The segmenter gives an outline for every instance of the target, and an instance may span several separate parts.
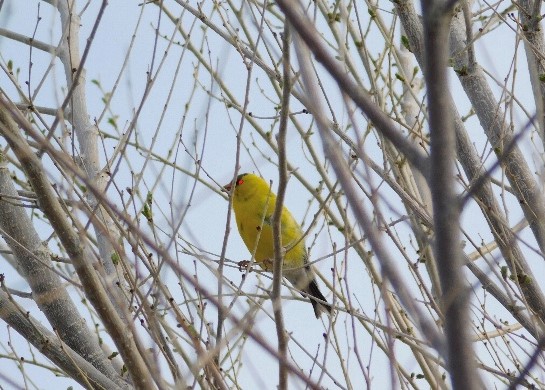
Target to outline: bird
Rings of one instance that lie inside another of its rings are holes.
[[[248,173],[244,173],[237,176],[232,193],[233,198],[232,204],[239,233],[248,250],[252,253],[257,264],[266,271],[272,271],[274,258],[273,235],[272,219],[276,203],[276,195],[271,191],[270,184],[258,175]],[[310,300],[317,319],[323,313],[332,314],[332,306],[328,303],[319,288],[313,271],[309,263],[308,256],[301,228],[287,208],[283,207],[281,215],[281,243],[283,250],[283,276],[306,297]],[[232,183],[223,186],[225,190],[231,193]]]

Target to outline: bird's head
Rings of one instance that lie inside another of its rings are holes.
[[[235,187],[233,192],[235,197],[247,198],[257,191],[264,191],[268,192],[270,186],[265,180],[258,176],[254,174],[249,173],[245,173],[237,176],[237,177],[234,183]],[[224,189],[229,192],[231,191],[233,183],[230,183],[226,185],[225,184]]]

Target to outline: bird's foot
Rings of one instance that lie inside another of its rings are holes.
[[[261,262],[263,263],[260,263],[263,269],[269,272],[272,272],[274,267],[273,266],[273,260],[269,259],[265,259]]]

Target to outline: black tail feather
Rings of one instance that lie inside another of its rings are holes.
[[[312,280],[305,291],[306,294],[310,300],[313,306],[314,312],[318,319],[322,313],[325,312],[329,315],[331,315],[333,309],[319,289],[318,285],[316,280]]]

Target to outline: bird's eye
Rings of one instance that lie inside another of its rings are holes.
[[[238,186],[244,183],[244,180],[243,179],[239,179],[236,184]]]

